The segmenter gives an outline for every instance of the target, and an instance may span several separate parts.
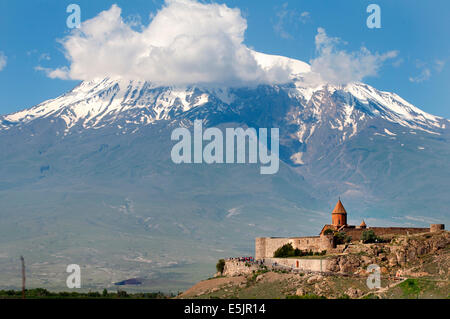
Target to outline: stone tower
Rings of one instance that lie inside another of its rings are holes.
[[[342,203],[339,199],[335,207],[332,212],[332,225],[338,228],[342,226],[347,226],[347,213]]]
[[[443,224],[431,224],[430,227],[430,232],[438,232],[442,230],[445,230],[445,225]]]

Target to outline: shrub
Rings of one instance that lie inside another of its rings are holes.
[[[223,259],[219,259],[218,263],[216,265],[216,270],[222,274],[224,270],[225,262],[225,260]]]
[[[291,257],[295,256],[295,251],[291,243],[288,243],[277,249],[274,253],[274,257],[276,258],[280,258]]]
[[[274,253],[274,257],[277,258],[297,257],[308,256],[317,256],[324,255],[326,254],[326,250],[325,250],[321,252],[314,252],[311,250],[304,250],[304,251],[297,248],[293,249],[292,243],[288,243],[277,249]]]
[[[336,244],[343,244],[348,242],[351,241],[351,237],[346,235],[346,233],[344,232],[336,232],[338,233],[334,233],[334,237],[336,242]]]
[[[17,293],[13,290],[7,290],[6,293],[6,295],[11,296],[13,296]]]
[[[255,282],[257,277],[262,274],[267,273],[265,272],[270,272],[266,269],[262,269],[262,270],[253,271],[252,274],[253,275],[249,278],[247,283],[251,282]]]
[[[380,242],[379,238],[376,235],[373,230],[366,230],[362,232],[361,239],[363,243],[371,243]]]
[[[33,289],[30,291],[30,295],[35,295],[41,297],[49,296],[51,293],[47,290],[43,288],[35,288],[37,289]]]
[[[323,234],[326,235],[330,235],[334,233],[334,231],[333,230],[328,228],[328,229],[325,230]]]

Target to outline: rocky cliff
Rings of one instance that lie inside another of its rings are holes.
[[[281,298],[289,297],[306,298],[318,297],[337,298],[448,298],[450,290],[449,278],[450,258],[450,232],[445,231],[434,233],[427,233],[410,236],[394,236],[389,243],[367,244],[352,244],[341,247],[341,251],[323,257],[328,259],[326,271],[321,273],[294,271],[287,269],[275,268],[253,265],[243,266],[231,264],[225,270],[222,276],[201,282],[179,296],[181,298]],[[372,264],[379,265],[381,272],[381,287],[377,289],[369,289],[367,282],[369,274],[367,267]]]

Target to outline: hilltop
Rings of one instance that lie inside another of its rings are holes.
[[[332,260],[326,272],[320,273],[293,272],[286,269],[260,267],[248,264],[247,269],[240,272],[225,270],[223,275],[200,282],[177,297],[180,298],[324,298],[448,298],[450,289],[449,277],[450,257],[450,232],[446,231],[435,233],[426,233],[409,236],[393,236],[389,243],[366,244],[358,243],[349,244],[343,253],[333,255],[321,256]],[[381,288],[371,290],[367,287],[366,282],[368,276],[367,267],[371,264],[378,264],[381,269]]]

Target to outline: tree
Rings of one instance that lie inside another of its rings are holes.
[[[342,244],[347,243],[351,241],[351,237],[346,235],[346,233],[344,232],[338,232],[334,234],[335,240],[337,244]]]
[[[223,259],[219,259],[218,263],[216,265],[216,270],[222,274],[224,270],[225,262],[225,260]]]
[[[324,231],[323,235],[324,234],[325,235],[329,235],[334,233],[334,231],[332,229],[328,228]]]
[[[280,258],[291,257],[295,256],[295,251],[291,243],[288,243],[277,249],[274,253],[274,257],[276,258]]]
[[[104,297],[107,297],[108,296],[108,292],[106,288],[105,288],[102,293],[103,298]]]
[[[379,241],[378,237],[376,235],[373,230],[366,230],[362,232],[361,239],[363,242],[364,243],[374,243]]]

